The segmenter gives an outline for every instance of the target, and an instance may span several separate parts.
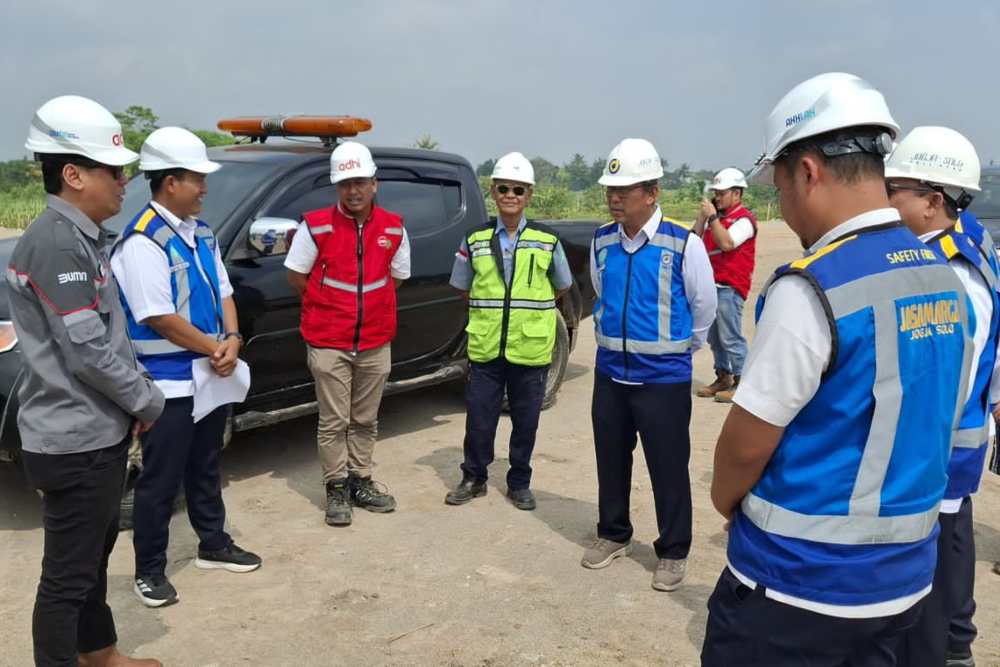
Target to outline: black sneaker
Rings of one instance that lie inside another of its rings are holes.
[[[161,575],[135,576],[133,590],[144,606],[155,608],[165,606],[176,603],[179,599],[176,590],[165,576]]]
[[[212,551],[199,550],[195,562],[195,566],[201,569],[223,569],[231,572],[242,573],[254,571],[261,566],[262,560],[258,555],[244,550],[232,542],[231,544],[222,550]]]
[[[351,502],[356,506],[372,512],[381,513],[392,512],[396,507],[396,502],[392,495],[382,490],[385,486],[376,482],[369,477],[350,475],[349,482]]]
[[[346,478],[332,480],[326,483],[327,506],[325,520],[328,525],[335,526],[346,526],[352,524],[351,491]]]
[[[975,662],[970,649],[965,649],[963,650],[949,650],[946,656],[946,667],[975,667]]]

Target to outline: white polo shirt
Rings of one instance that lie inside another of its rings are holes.
[[[175,313],[171,287],[169,262],[163,250],[152,240],[140,234],[135,234],[116,247],[111,259],[112,270],[137,322],[141,323],[150,317]],[[152,200],[151,205],[157,213],[181,238],[191,248],[195,247],[195,232],[197,224],[194,218],[181,219],[159,203]],[[184,380],[155,380],[156,384],[168,399],[193,396],[193,382]],[[220,296],[224,299],[232,296],[233,292],[218,244],[216,242],[215,255],[215,266],[219,281]]]

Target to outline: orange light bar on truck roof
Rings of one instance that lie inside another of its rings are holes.
[[[236,136],[243,136],[263,138],[271,136],[349,137],[372,129],[372,123],[369,119],[347,116],[256,116],[220,120],[217,125],[220,130],[227,131]]]

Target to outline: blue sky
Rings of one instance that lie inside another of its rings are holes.
[[[70,93],[90,96],[114,111],[135,103],[153,108],[163,123],[208,129],[224,116],[296,112],[362,115],[373,119],[375,129],[362,140],[375,145],[410,145],[425,132],[475,164],[513,149],[562,163],[579,151],[589,159],[603,157],[622,136],[650,138],[670,164],[712,169],[751,164],[761,150],[763,119],[784,92],[800,81],[823,71],[847,71],[866,78],[884,93],[903,131],[921,124],[949,125],[969,136],[985,162],[1000,160],[1000,60],[996,46],[1000,28],[1000,3],[954,0],[950,2],[841,0],[669,2],[593,2],[589,0],[316,2],[243,0],[178,0],[162,3],[7,0],[0,37],[0,159],[19,158],[33,110],[50,97]]]

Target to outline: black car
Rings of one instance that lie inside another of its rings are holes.
[[[330,205],[337,200],[329,175],[330,145],[290,143],[237,145],[210,149],[209,157],[224,167],[208,177],[208,191],[201,217],[215,229],[234,291],[245,346],[241,355],[252,368],[252,385],[245,403],[233,406],[229,433],[314,412],[316,408],[312,377],[307,367],[305,346],[299,332],[300,300],[287,281],[283,262],[290,236],[304,212]],[[463,235],[488,219],[475,172],[463,157],[436,151],[393,148],[372,148],[379,176],[378,205],[403,215],[411,246],[412,275],[398,290],[398,333],[392,345],[392,369],[385,393],[401,392],[465,377],[467,304],[448,283],[455,254]],[[597,225],[593,220],[548,223],[565,237],[564,244],[576,284],[561,299],[557,345],[547,387],[546,406],[554,402],[581,320],[589,314],[594,296],[589,276],[589,241]],[[14,461],[20,448],[16,422],[22,357],[9,318],[5,284],[0,282],[0,453],[0,459]],[[128,184],[121,214],[104,223],[112,232],[119,232],[149,200],[148,183],[139,175]],[[0,260],[5,264],[17,239],[0,240]]]

